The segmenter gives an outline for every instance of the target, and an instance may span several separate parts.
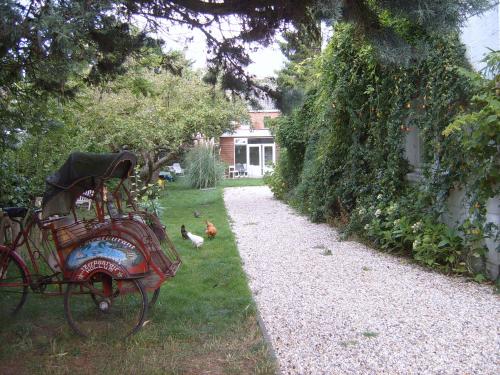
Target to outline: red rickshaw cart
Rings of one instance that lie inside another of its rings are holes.
[[[12,243],[0,246],[0,314],[16,315],[25,302],[29,291],[51,296],[64,294],[64,309],[66,318],[73,331],[82,336],[93,336],[126,337],[136,332],[145,324],[148,308],[156,302],[161,285],[170,278],[174,277],[181,263],[179,256],[163,225],[154,213],[139,210],[126,183],[136,164],[136,156],[132,153],[125,151],[113,154],[73,153],[59,170],[48,178],[41,210],[31,212],[25,208],[3,208],[4,212],[22,228]],[[90,218],[79,218],[74,204],[82,194],[93,201],[95,212]],[[37,227],[42,241],[37,244],[32,235]]]

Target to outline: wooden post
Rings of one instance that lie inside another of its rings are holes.
[[[0,244],[5,244],[6,238],[5,240],[6,228],[8,217],[4,212],[0,212]]]
[[[8,215],[3,212],[2,211],[0,219],[0,244],[11,243],[16,237],[20,231],[20,225],[17,223],[12,221],[8,216]]]

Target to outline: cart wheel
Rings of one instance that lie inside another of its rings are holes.
[[[10,254],[5,257],[3,253],[0,257],[0,318],[11,316],[15,315],[21,308],[27,299],[28,289],[27,275],[17,259]]]
[[[140,280],[135,279],[129,280],[116,280],[105,274],[98,274],[86,283],[70,283],[67,287],[64,301],[65,315],[71,328],[78,334],[84,337],[103,337],[113,339],[125,338],[137,332],[143,325],[147,312],[148,306],[147,295]]]
[[[151,309],[156,303],[160,293],[160,288],[156,288],[153,293],[149,302],[148,307],[149,308]]]

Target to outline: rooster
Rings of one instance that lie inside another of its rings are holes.
[[[184,225],[182,225],[181,228],[181,233],[184,239],[189,239],[193,244],[196,248],[198,248],[202,246],[204,242],[204,239],[200,236],[193,234],[187,231],[186,230]]]
[[[181,228],[181,234],[183,239],[189,239],[188,235],[187,237],[187,232],[185,228],[185,225],[182,225]]]
[[[206,221],[207,228],[205,232],[210,239],[212,239],[216,236],[217,232],[217,230],[215,226],[211,223],[212,222]]]
[[[202,246],[204,242],[204,239],[200,236],[187,232],[187,235],[195,247],[198,248]]]

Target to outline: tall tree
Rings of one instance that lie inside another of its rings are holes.
[[[43,115],[47,99],[54,97],[63,101],[73,97],[83,83],[94,85],[124,72],[126,58],[140,53],[145,46],[162,43],[147,36],[159,28],[161,22],[187,25],[204,33],[210,50],[208,58],[209,67],[208,82],[220,82],[222,87],[249,93],[254,87],[263,88],[244,70],[250,61],[245,45],[252,42],[269,43],[277,32],[295,27],[299,30],[313,30],[320,20],[341,20],[353,22],[359,31],[379,39],[382,53],[399,55],[401,51],[410,51],[411,34],[425,34],[431,31],[456,29],[469,15],[483,11],[497,0],[397,0],[303,0],[299,2],[291,0],[106,0],[87,1],[79,0],[36,0],[26,1],[0,0],[0,147],[12,146],[17,140],[16,134],[26,131],[31,127],[46,128],[53,125],[52,120]],[[224,23],[234,24],[230,35],[213,32]],[[402,37],[401,27],[412,32]],[[141,30],[131,27],[134,23],[142,26]],[[393,46],[405,47],[396,50]]]
[[[61,165],[71,151],[113,152],[126,148],[140,156],[141,180],[147,184],[165,164],[181,157],[184,151],[199,133],[209,137],[217,137],[224,132],[232,130],[233,124],[247,118],[247,108],[240,98],[229,100],[225,92],[203,82],[201,73],[193,71],[180,53],[171,53],[168,57],[170,64],[168,68],[161,65],[165,57],[157,51],[150,51],[143,58],[131,59],[125,63],[127,73],[98,87],[82,88],[73,100],[62,105],[54,99],[48,101],[46,114],[54,124],[46,129],[23,134],[22,139],[13,150],[7,150],[2,154],[0,173],[0,204],[13,204],[25,201],[43,190],[45,178]]]
[[[78,130],[77,138],[84,149],[100,151],[116,151],[125,147],[138,153],[142,158],[143,168],[141,172],[143,180],[149,182],[156,171],[174,158],[178,158],[184,149],[192,144],[194,138],[198,135],[210,138],[219,136],[224,132],[232,130],[234,124],[248,117],[246,107],[240,99],[229,100],[225,92],[218,87],[214,87],[203,82],[201,74],[191,70],[183,58],[179,58],[175,68],[182,70],[182,74],[173,74],[157,67],[144,66],[144,60],[134,62],[128,73],[103,87],[87,90],[77,101],[73,107],[74,124]]]
[[[163,0],[145,1],[141,0],[57,1],[38,0],[28,1],[2,0],[0,4],[0,61],[2,86],[28,78],[35,86],[50,92],[67,93],[72,91],[67,83],[72,74],[83,75],[89,82],[95,82],[106,76],[118,73],[128,55],[137,51],[145,44],[153,42],[145,35],[158,26],[161,19],[171,23],[182,24],[201,30],[206,37],[210,49],[209,64],[214,77],[221,76],[224,84],[242,89],[251,82],[243,69],[251,62],[243,45],[250,42],[269,43],[277,31],[285,29],[290,25],[298,25],[305,28],[321,19],[352,21],[364,32],[381,37],[391,34],[392,25],[388,25],[381,21],[381,14],[404,20],[425,32],[455,29],[470,15],[482,11],[498,1],[490,0],[435,1],[431,0],[304,0],[299,2],[290,0],[220,0],[216,1],[196,0]],[[225,22],[237,23],[231,35],[216,36],[213,31],[216,26]],[[148,21],[142,32],[134,33],[130,24],[138,15]]]
[[[298,25],[292,30],[288,30],[282,34],[283,40],[280,44],[280,48],[287,60],[284,68],[279,71],[276,81],[276,89],[272,94],[282,112],[289,114],[291,110],[301,104],[304,98],[304,94],[314,81],[315,82],[314,78],[316,61],[321,51],[321,46],[324,38],[322,31],[321,22],[313,23],[307,25]]]

